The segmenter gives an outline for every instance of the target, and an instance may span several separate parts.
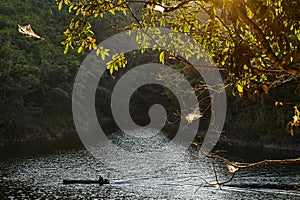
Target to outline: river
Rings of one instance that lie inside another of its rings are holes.
[[[300,165],[272,165],[240,172],[230,184],[221,189],[203,184],[203,179],[214,180],[211,159],[192,160],[171,155],[158,165],[148,170],[143,169],[127,157],[122,155],[122,163],[112,160],[108,163],[95,158],[81,146],[78,140],[68,138],[60,141],[31,144],[1,148],[0,167],[0,199],[300,199]],[[256,161],[264,159],[287,158],[293,158],[300,155],[292,152],[272,151],[238,147],[226,147],[227,151],[220,153],[231,159],[246,162]],[[75,179],[97,179],[100,174],[111,180],[110,184],[101,186],[95,185],[62,185],[63,178]],[[227,169],[220,162],[217,166],[220,178],[225,178]],[[174,154],[179,150],[173,145],[167,145],[167,149]],[[111,151],[109,157],[118,157],[117,152]],[[143,158],[142,162],[148,162],[149,158]],[[108,148],[104,144],[103,149]]]

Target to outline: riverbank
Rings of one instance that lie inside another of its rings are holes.
[[[72,124],[71,118],[65,118],[59,117],[59,118],[54,120],[54,119],[47,117],[46,119],[35,122],[30,129],[18,130],[20,131],[11,129],[6,132],[1,134],[0,137],[0,146],[5,146],[14,145],[12,146],[20,145],[28,143],[33,143],[37,141],[51,141],[60,140],[60,139],[69,135],[76,134],[76,132],[75,128]]]
[[[256,135],[254,134],[247,137],[240,135],[239,136],[227,133],[221,135],[217,145],[217,149],[228,149],[232,147],[237,147],[253,149],[261,149],[265,150],[270,151],[274,150],[279,151],[300,152],[300,136],[298,135],[292,136],[284,134],[280,135]],[[74,145],[79,147],[82,146],[81,142],[76,132],[75,128],[69,128],[69,129],[54,133],[50,131],[43,130],[42,132],[26,134],[15,138],[6,139],[0,138],[0,143],[2,148],[11,147],[17,147],[34,145],[38,146],[41,144],[47,145],[48,144],[57,143],[63,146],[65,142],[66,146],[70,146],[71,143],[74,148]]]
[[[7,146],[16,146],[31,143],[37,143],[35,142],[40,141],[47,142],[56,141],[73,134],[74,136],[76,133],[77,132],[73,129],[68,129],[70,130],[66,130],[54,132],[50,130],[44,130],[37,132],[31,132],[25,133],[27,132],[20,133],[11,137],[0,138],[0,146],[4,147]]]
[[[67,116],[62,118],[60,115],[59,119],[48,118],[43,120],[42,122],[40,121],[36,124],[35,124],[33,129],[20,132],[15,132],[11,134],[0,135],[0,147],[24,145],[32,143],[33,144],[39,142],[52,142],[65,140],[67,138],[72,140],[74,139],[78,140],[78,135],[75,127],[73,123],[73,119],[67,115]],[[101,127],[111,131],[112,122],[109,118],[104,118],[100,120]],[[115,123],[112,127],[116,127]]]
[[[276,134],[272,135],[268,134],[264,135],[253,134],[249,135],[235,135],[231,133],[224,133],[226,134],[222,134],[220,138],[218,143],[222,145],[231,145],[256,148],[268,149],[272,150],[273,149],[284,151],[293,151],[300,152],[300,135],[296,135],[292,136],[284,133],[282,134]]]

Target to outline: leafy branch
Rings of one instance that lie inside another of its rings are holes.
[[[286,130],[287,132],[288,133],[293,136],[294,136],[294,128],[296,127],[300,127],[300,113],[297,107],[298,106],[294,106],[295,114],[294,112],[293,120],[288,123],[287,126]]]
[[[282,70],[284,72],[290,74],[294,76],[300,76],[300,74],[298,70],[290,68],[287,66],[282,65],[279,58],[276,56],[264,34],[257,24],[255,23],[248,17],[244,8],[246,7],[240,5],[239,6],[236,10],[237,13],[239,18],[247,25],[248,25],[251,31],[253,31],[253,33],[262,46],[262,50],[274,64],[277,68]]]

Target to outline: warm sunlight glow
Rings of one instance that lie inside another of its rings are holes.
[[[165,9],[163,9],[165,8],[159,5],[155,5],[154,10],[161,12],[164,12]]]

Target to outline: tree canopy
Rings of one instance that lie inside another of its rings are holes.
[[[275,0],[271,1],[255,0],[204,0],[196,1],[186,0],[178,1],[174,0],[146,1],[127,0],[105,1],[92,0],[86,1],[57,0],[58,7],[62,10],[63,4],[67,5],[69,12],[75,14],[70,23],[69,27],[65,32],[66,37],[63,43],[67,52],[70,47],[78,47],[79,53],[87,49],[96,49],[96,40],[91,23],[94,18],[102,19],[111,15],[122,15],[131,20],[127,25],[118,24],[121,28],[130,30],[142,27],[166,27],[185,34],[191,37],[208,51],[220,68],[227,71],[227,80],[236,87],[236,92],[242,94],[247,93],[250,100],[262,93],[268,93],[269,89],[291,79],[298,79],[300,72],[299,64],[300,46],[300,5],[298,0]],[[99,54],[104,55],[103,50],[99,49]]]
[[[296,0],[219,0],[201,0],[197,1],[187,0],[151,0],[147,1],[133,0],[117,0],[113,1],[83,0],[76,1],[68,0],[56,0],[59,9],[67,8],[67,10],[72,16],[69,26],[65,32],[65,38],[62,43],[65,47],[65,54],[70,48],[77,48],[78,54],[88,50],[97,49],[96,53],[104,59],[108,55],[113,60],[106,65],[111,74],[120,67],[125,67],[127,62],[123,55],[109,55],[109,50],[97,46],[97,39],[93,25],[96,20],[110,20],[113,27],[121,30],[133,30],[146,27],[165,27],[177,32],[183,33],[190,37],[210,54],[219,69],[226,72],[226,84],[231,85],[233,95],[247,96],[251,100],[269,94],[270,89],[287,82],[293,81],[298,85],[295,92],[298,94],[300,70],[300,2]],[[171,55],[182,61],[181,56],[187,57],[199,54],[191,45],[178,40],[178,43],[185,44],[181,47],[186,50],[184,55],[175,55],[170,52],[161,52],[159,61],[163,63],[166,56]],[[300,125],[297,115],[297,107],[295,107],[295,115],[288,125],[288,131],[293,135],[293,128]],[[140,41],[140,49],[143,53],[147,47],[147,42]],[[280,106],[287,102],[279,98],[274,105]],[[158,38],[153,38],[157,43],[161,42]],[[289,104],[298,105],[297,101]],[[189,64],[184,60],[185,64]]]

